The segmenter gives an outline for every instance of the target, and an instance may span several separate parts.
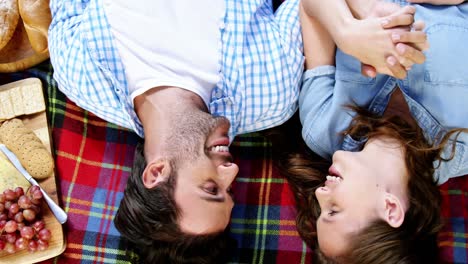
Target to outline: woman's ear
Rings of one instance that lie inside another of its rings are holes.
[[[405,216],[405,209],[403,205],[398,197],[392,194],[388,193],[386,193],[384,199],[384,207],[381,212],[383,218],[391,227],[396,228],[400,227],[403,224]]]
[[[147,189],[151,189],[157,186],[160,182],[167,181],[168,177],[170,176],[171,170],[170,164],[167,160],[159,159],[148,164],[145,169],[142,176],[142,180],[144,185]]]

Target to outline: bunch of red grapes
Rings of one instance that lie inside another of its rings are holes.
[[[0,251],[4,250],[9,253],[14,253],[21,250],[26,249],[30,252],[41,251],[47,249],[49,245],[49,241],[51,237],[51,233],[49,229],[45,228],[45,223],[41,218],[41,207],[43,196],[39,186],[32,186],[25,193],[22,187],[18,187],[13,190],[7,189],[0,193]]]

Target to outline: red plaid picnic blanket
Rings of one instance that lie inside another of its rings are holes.
[[[66,239],[66,248],[63,254],[42,263],[130,263],[134,256],[127,250],[130,246],[120,236],[113,223],[113,218],[123,194],[124,188],[132,166],[135,145],[139,139],[137,135],[127,130],[109,123],[78,107],[61,93],[52,77],[53,69],[48,61],[24,72],[12,74],[0,74],[0,84],[29,77],[38,77],[42,81],[47,97],[49,124],[52,129],[52,135],[61,202],[70,219],[64,226]],[[301,240],[295,228],[295,215],[294,198],[288,185],[275,166],[275,161],[272,154],[271,142],[258,132],[236,137],[231,149],[240,169],[235,185],[236,204],[233,210],[230,231],[237,242],[237,249],[231,252],[231,263],[312,263],[312,253]],[[460,177],[449,181],[440,188],[443,196],[443,214],[446,224],[440,235],[440,263],[468,263],[468,177]]]

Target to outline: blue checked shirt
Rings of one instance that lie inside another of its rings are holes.
[[[226,116],[231,122],[231,139],[237,134],[260,130],[281,124],[291,117],[296,110],[303,67],[302,42],[298,14],[298,0],[286,0],[274,14],[271,0],[225,0],[226,11],[223,23],[220,24],[221,44],[219,57],[220,69],[220,80],[213,90],[209,109],[214,116]],[[143,129],[132,105],[124,69],[115,45],[104,10],[102,0],[51,0],[50,5],[53,18],[49,31],[49,46],[51,61],[54,67],[54,77],[62,91],[79,106],[110,122],[133,130],[143,137]]]

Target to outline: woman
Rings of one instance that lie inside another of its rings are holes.
[[[414,65],[403,81],[382,74],[372,78],[362,76],[359,61],[339,50],[335,50],[332,35],[320,24],[303,12],[301,17],[307,70],[304,75],[300,101],[300,116],[303,127],[302,135],[309,148],[331,164],[313,163],[309,157],[297,155],[289,160],[285,172],[296,195],[298,210],[298,229],[303,238],[312,246],[316,237],[321,254],[336,262],[353,263],[428,263],[438,260],[433,256],[437,251],[427,249],[436,247],[436,236],[440,226],[440,198],[437,186],[452,177],[468,174],[468,158],[466,152],[468,141],[467,129],[452,130],[452,128],[468,128],[468,112],[464,106],[468,92],[468,50],[458,43],[468,43],[468,3],[454,6],[417,5],[415,17],[426,21],[425,31],[431,47],[426,53],[426,62],[421,65]],[[391,36],[396,40],[401,40],[396,33]],[[304,8],[312,7],[304,1]],[[421,29],[422,25],[415,23],[415,27]],[[359,107],[346,108],[347,104]],[[391,63],[395,58],[386,61]]]

